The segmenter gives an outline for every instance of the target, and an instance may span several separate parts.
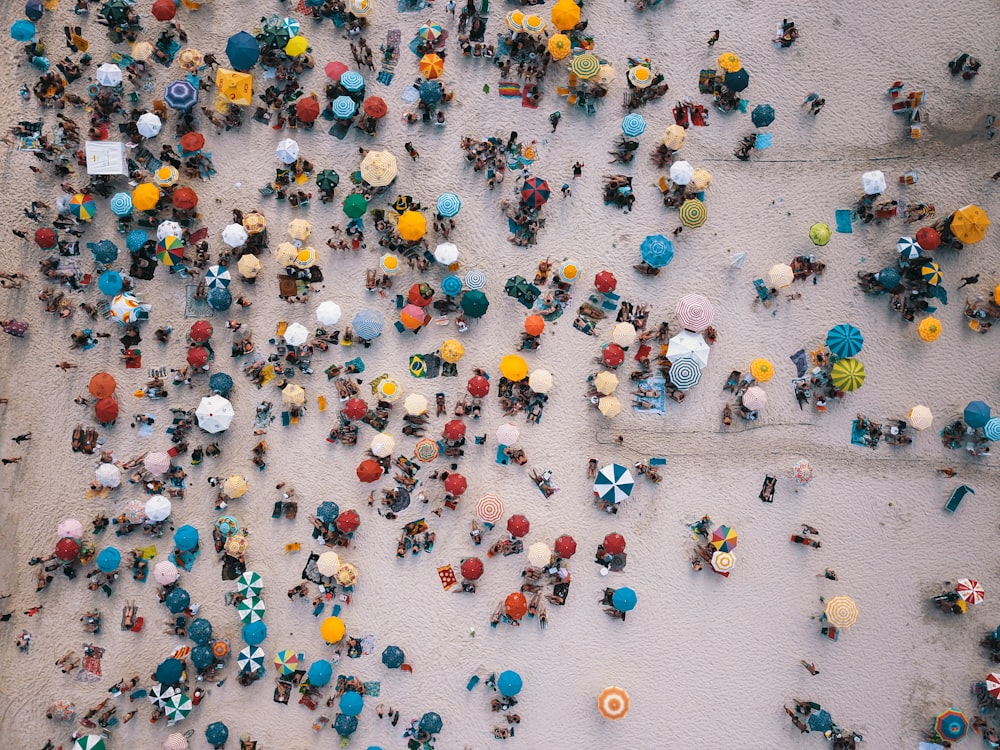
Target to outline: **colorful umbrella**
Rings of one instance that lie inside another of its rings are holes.
[[[208,288],[223,287],[228,287],[232,280],[230,272],[226,268],[216,265],[214,265],[207,268],[204,277]]]
[[[730,553],[737,545],[738,541],[738,537],[735,531],[727,525],[721,525],[712,532],[711,543],[715,549]]]
[[[262,599],[255,597],[249,597],[242,600],[237,606],[237,611],[242,622],[245,624],[262,620],[266,611],[266,607]]]
[[[570,67],[571,72],[579,78],[584,80],[592,78],[598,75],[601,70],[601,62],[598,57],[590,53],[584,53],[576,56],[572,61]]]
[[[711,325],[714,319],[714,309],[710,301],[702,295],[696,294],[689,294],[681,297],[675,308],[675,316],[682,327],[687,330],[697,332],[703,331]]]
[[[605,502],[619,503],[631,496],[634,486],[634,478],[626,467],[619,464],[611,464],[601,468],[594,482],[593,487],[594,494]]]
[[[286,649],[282,649],[275,657],[273,662],[279,674],[285,676],[294,674],[300,662],[300,657],[296,652]]]
[[[175,110],[182,111],[190,110],[197,104],[198,98],[198,91],[191,83],[186,80],[176,80],[167,85],[164,94],[164,100],[168,106]]]
[[[671,240],[662,235],[650,235],[644,239],[640,248],[642,260],[650,266],[654,268],[659,268],[667,266],[672,260],[674,256],[674,250]]]
[[[969,722],[965,715],[960,711],[951,707],[937,716],[935,721],[934,730],[941,738],[950,741],[959,741],[967,735],[969,728]]]
[[[428,42],[435,42],[442,37],[444,33],[442,27],[436,23],[431,23],[427,22],[418,29],[417,37]]]
[[[703,226],[707,219],[707,210],[704,203],[697,199],[692,198],[684,201],[681,206],[679,212],[680,221],[685,227],[692,228],[697,228]]]
[[[847,596],[839,595],[828,599],[825,608],[825,615],[828,622],[835,627],[845,629],[850,627],[856,623],[859,616],[859,610],[855,601]]]
[[[189,715],[193,709],[193,702],[191,698],[183,693],[176,693],[167,699],[164,708],[165,717],[168,722],[168,726],[181,721]]]
[[[835,363],[831,371],[831,381],[836,388],[846,391],[853,391],[861,387],[864,382],[866,374],[864,367],[858,359],[850,358],[846,358],[840,360]]]
[[[621,127],[624,135],[631,138],[640,136],[646,130],[646,121],[639,113],[630,113],[623,118]]]
[[[84,735],[75,740],[72,750],[107,750],[106,740],[102,736],[96,735]]]
[[[539,178],[533,177],[525,180],[520,192],[522,202],[528,207],[536,210],[546,203],[550,195],[550,190],[547,182]]]
[[[77,193],[70,198],[69,209],[72,215],[83,221],[90,222],[96,213],[97,209],[95,200],[91,195],[82,193]]]
[[[985,681],[987,691],[993,698],[1000,698],[1000,673],[993,672],[988,675]]]
[[[419,71],[426,79],[431,80],[439,78],[444,72],[444,59],[434,52],[423,56],[419,62]]]
[[[570,54],[572,50],[572,43],[569,37],[560,33],[550,37],[547,44],[548,50],[553,60],[562,60]]]
[[[923,278],[929,285],[934,286],[940,285],[943,279],[943,273],[937,263],[933,262],[928,262],[921,267],[921,274]]]
[[[179,237],[170,235],[165,237],[157,243],[156,256],[161,263],[166,266],[173,266],[183,260],[185,246],[183,240]]]
[[[978,581],[966,578],[964,578],[957,581],[955,590],[964,601],[970,604],[978,604],[985,600],[985,591]]]
[[[439,447],[436,441],[425,438],[417,442],[414,448],[414,454],[417,459],[422,462],[429,462],[434,460],[439,454]]]
[[[366,340],[373,340],[381,335],[383,327],[383,321],[381,316],[378,312],[371,310],[366,310],[360,312],[355,315],[352,321],[352,326],[359,339]]]
[[[834,356],[840,358],[847,358],[856,356],[861,350],[863,345],[863,336],[859,329],[849,324],[838,324],[829,330],[826,339],[826,345]]]
[[[803,458],[793,465],[792,470],[792,475],[798,485],[804,486],[809,484],[813,479],[815,475],[815,471],[808,460]]]
[[[630,706],[630,701],[628,693],[622,688],[612,686],[604,689],[600,694],[597,702],[599,710],[604,717],[611,720],[617,720],[622,718],[628,713]]]
[[[901,237],[897,240],[896,247],[898,252],[902,260],[912,260],[921,257],[923,249],[912,237]]]

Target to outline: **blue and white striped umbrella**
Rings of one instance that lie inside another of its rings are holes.
[[[629,497],[634,487],[634,479],[627,467],[617,464],[610,464],[600,469],[593,486],[594,493],[602,500],[618,504]]]
[[[343,73],[340,77],[340,84],[348,91],[354,93],[358,92],[364,89],[365,84],[363,76],[359,72],[348,70]]]
[[[467,289],[474,290],[481,290],[485,288],[487,284],[487,279],[485,273],[480,270],[474,269],[468,271],[465,276],[464,284]]]
[[[459,213],[461,206],[461,200],[455,193],[447,192],[439,196],[436,207],[437,213],[446,218],[451,218]]]
[[[669,377],[671,384],[679,390],[685,391],[699,383],[701,379],[702,372],[697,363],[693,360],[689,358],[683,358],[676,361],[671,361],[671,366],[669,370]]]
[[[351,322],[355,333],[359,338],[370,341],[380,336],[383,329],[383,321],[382,317],[378,312],[371,310],[365,310],[356,314]]]
[[[186,80],[176,80],[167,85],[164,94],[164,99],[167,105],[173,109],[181,111],[189,110],[197,104],[198,98],[198,91],[191,83]]]
[[[622,130],[625,136],[630,137],[637,137],[645,131],[646,127],[645,119],[639,113],[630,113],[623,118],[622,125]]]
[[[258,646],[247,646],[238,653],[237,663],[241,672],[255,672],[263,667],[266,659],[266,655],[262,648]]]
[[[912,260],[923,256],[923,250],[913,237],[900,237],[897,241],[897,250],[902,258],[906,260]]]
[[[336,98],[332,104],[332,112],[335,118],[342,119],[347,119],[353,116],[357,110],[357,103],[350,97],[343,95]]]
[[[295,18],[287,17],[280,22],[280,28],[286,31],[291,38],[298,35],[301,25]]]
[[[132,213],[133,207],[132,199],[130,194],[126,192],[119,192],[112,196],[110,200],[109,205],[111,212],[117,216],[121,217],[126,216]]]
[[[991,441],[995,441],[1000,440],[1000,418],[996,417],[992,417],[983,427],[983,433],[985,438]]]
[[[227,269],[218,265],[214,265],[207,268],[205,274],[205,280],[209,289],[213,289],[217,287],[227,288],[231,282],[231,274]]]

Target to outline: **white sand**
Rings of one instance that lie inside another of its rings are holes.
[[[976,638],[997,624],[994,601],[1000,582],[987,554],[995,541],[996,462],[943,450],[935,433],[972,398],[995,399],[998,335],[974,335],[963,322],[959,276],[982,274],[974,293],[988,294],[998,281],[996,232],[961,253],[938,252],[953,302],[939,311],[945,334],[932,345],[855,286],[855,273],[891,264],[902,219],[840,235],[815,254],[830,267],[817,286],[795,284],[803,299],[754,311],[752,278],[810,248],[807,228],[857,199],[862,171],[883,168],[891,184],[886,197],[931,201],[942,215],[972,201],[1000,216],[994,143],[985,141],[984,116],[997,108],[996,4],[980,0],[952,6],[894,1],[840,3],[837,10],[742,4],[708,14],[695,4],[668,3],[641,16],[620,3],[588,4],[589,31],[620,73],[595,118],[554,97],[565,75],[553,64],[537,112],[496,95],[498,76],[487,60],[462,59],[452,36],[446,82],[457,91],[445,128],[403,125],[400,93],[416,74],[416,58],[404,49],[391,88],[366,75],[369,92],[384,96],[391,107],[375,141],[402,157],[395,188],[430,206],[441,191],[454,189],[464,200],[455,234],[466,267],[488,274],[491,311],[468,332],[458,379],[414,380],[405,373],[408,354],[432,351],[456,329],[432,327],[415,337],[391,329],[370,349],[318,353],[306,385],[311,410],[297,427],[271,429],[267,472],[250,465],[252,411],[260,399],[281,400],[273,387],[259,392],[240,375],[218,314],[214,369],[234,375],[236,420],[222,441],[223,457],[189,469],[188,493],[171,520],[198,526],[206,549],[183,583],[220,633],[240,645],[239,624],[209,545],[214,512],[205,476],[245,473],[251,492],[228,509],[253,530],[248,565],[265,577],[269,655],[290,647],[313,659],[327,655],[307,603],[286,600],[310,547],[308,514],[325,498],[359,510],[364,520],[346,557],[362,574],[345,617],[350,634],[375,634],[377,654],[341,663],[344,672],[382,683],[382,698],[368,700],[352,745],[398,747],[408,718],[436,709],[444,718],[440,749],[495,747],[488,693],[463,689],[471,673],[514,668],[524,676],[515,748],[713,747],[724,741],[751,748],[815,747],[822,738],[800,739],[781,709],[795,697],[817,701],[873,748],[913,748],[940,709],[976,710],[967,686],[991,670]],[[17,614],[1,631],[0,734],[8,747],[38,749],[49,736],[66,746],[69,730],[43,717],[55,697],[95,705],[118,678],[148,673],[185,640],[163,634],[167,611],[155,601],[155,583],[137,584],[125,573],[111,601],[61,577],[39,597],[27,559],[52,549],[58,520],[120,510],[138,490],[122,487],[108,505],[83,499],[95,458],[70,452],[69,431],[90,414],[71,402],[95,372],[109,367],[119,379],[123,418],[102,436],[120,458],[167,447],[168,407],[196,407],[203,386],[148,404],[132,398],[145,372],[121,369],[114,338],[83,354],[66,354],[67,333],[84,320],[60,321],[42,310],[35,246],[7,236],[2,267],[30,274],[23,290],[3,292],[3,312],[32,322],[28,339],[0,338],[5,363],[2,455],[24,455],[23,463],[3,468],[0,585]],[[516,273],[529,277],[544,256],[577,258],[583,270],[573,301],[582,302],[601,268],[616,270],[623,299],[653,304],[650,323],[671,318],[680,295],[699,291],[713,300],[720,337],[700,385],[663,417],[623,414],[611,423],[585,405],[585,377],[602,341],[572,330],[570,316],[549,327],[530,364],[552,368],[557,380],[540,426],[520,425],[529,466],[502,468],[493,463],[499,408],[491,395],[474,430],[490,433],[487,447],[468,446],[460,468],[471,484],[459,512],[429,517],[438,542],[432,554],[398,561],[394,554],[398,526],[368,509],[353,470],[373,432],[365,425],[355,450],[325,443],[337,398],[321,369],[362,353],[370,376],[391,372],[409,393],[447,391],[449,408],[475,365],[497,374],[499,357],[515,348],[525,309],[503,293],[503,280]],[[265,211],[276,247],[288,219],[307,215],[314,223],[327,288],[307,305],[288,306],[276,298],[275,263],[268,259],[247,315],[263,349],[277,319],[313,324],[315,304],[330,297],[350,316],[371,305],[392,320],[392,305],[363,290],[364,270],[378,263],[374,250],[337,255],[322,247],[327,225],[345,222],[338,204],[297,211],[256,193],[273,172],[278,138],[291,134],[318,168],[335,167],[345,179],[372,140],[353,132],[342,142],[317,131],[279,134],[248,119],[242,131],[208,138],[218,172],[210,183],[194,184],[214,254],[232,207]],[[709,103],[696,89],[698,71],[728,49],[739,54],[751,75],[750,102],[775,105],[774,146],[741,164],[730,153],[751,128],[749,116],[711,113],[711,127],[692,129],[680,156],[713,172],[705,227],[682,232],[674,262],[658,279],[632,272],[642,237],[676,227],[676,214],[662,207],[648,159],[678,97]],[[548,606],[549,627],[488,628],[497,600],[519,587],[522,558],[491,558],[477,595],[444,593],[434,568],[475,553],[467,533],[475,499],[489,490],[532,521],[528,543],[571,533],[579,543],[568,606]],[[496,203],[515,187],[512,177],[492,194],[461,158],[459,137],[505,136],[511,128],[539,145],[534,171],[554,187],[539,245],[527,251],[509,245]],[[192,747],[205,747],[203,727],[215,720],[260,739],[263,747],[330,747],[336,736],[309,728],[320,712],[272,703],[273,675],[247,689],[237,685],[234,659],[224,688],[215,688],[179,730],[196,729]],[[867,382],[824,415],[795,407],[789,354],[821,343],[828,327],[845,321],[864,331]],[[635,166],[606,167],[608,145],[619,135],[626,55],[650,56],[672,86],[668,97],[642,111],[649,125]],[[161,273],[138,288],[154,308],[142,345],[145,367],[179,367],[184,357],[181,279]],[[644,482],[614,519],[593,508],[586,459],[629,464],[654,454],[670,457],[662,486]],[[767,356],[777,368],[760,421],[723,430],[719,420],[726,374]],[[198,13],[177,13],[194,46],[220,55],[227,38],[279,4],[214,0]],[[689,569],[690,523],[706,513],[739,531],[738,565],[729,579]],[[902,418],[919,401],[935,410],[935,425],[906,448],[850,446],[850,422],[859,411],[875,419]],[[53,659],[87,640],[76,620],[91,606],[104,610],[104,680],[90,685],[59,673]],[[9,226],[32,229],[20,214],[30,195],[54,203],[58,181],[28,172],[29,155],[8,152],[1,205]],[[897,78],[926,92],[926,138],[910,143],[883,92]],[[962,575],[981,580],[989,599],[962,618],[931,613],[926,597]],[[387,29],[399,27],[405,44],[428,17],[456,30],[443,7],[401,16],[387,0],[377,2],[368,39],[376,54]],[[841,593],[857,599],[862,619],[835,644],[819,635],[820,597]],[[328,24],[303,23],[319,63],[304,85],[322,92],[326,60],[350,60],[347,44]],[[15,44],[4,46],[9,125],[39,112],[16,97],[15,86],[35,77]],[[113,731],[113,748],[156,748],[172,729],[149,723],[145,701],[136,720]],[[630,216],[600,203],[600,176],[618,170],[634,175],[639,200]],[[626,571],[601,579],[591,553],[611,529],[626,535],[630,557]],[[625,623],[610,620],[597,604],[603,585],[632,585],[640,601]],[[630,691],[633,709],[624,721],[609,723],[595,709],[596,694],[613,683]],[[299,519],[271,521],[275,484],[284,479],[299,488]],[[63,55],[61,26],[74,22],[66,3],[41,23],[53,60]],[[982,58],[982,72],[971,84],[951,77],[945,63],[962,50]],[[775,23],[789,12],[803,35],[790,50],[770,44]],[[414,673],[388,672],[377,655],[387,643],[403,646]],[[798,457],[809,457],[819,474],[812,486],[796,493],[788,472]],[[118,631],[123,601],[136,600],[147,625],[142,635]],[[823,549],[809,550],[786,541],[801,521],[822,530]],[[155,437],[141,440],[127,418],[142,407],[158,415]],[[553,469],[560,492],[543,501],[526,469]],[[940,508],[960,480],[977,489],[953,517]],[[109,53],[94,11],[85,30],[97,64]],[[556,193],[578,158],[587,164],[569,200]],[[820,91],[828,103],[816,119],[798,108],[808,92]],[[767,471],[780,477],[773,506],[755,497]],[[85,241],[115,235],[102,200],[100,214]],[[374,714],[378,701],[399,709],[402,719],[395,729]],[[177,333],[168,348],[156,346],[151,331],[169,322]],[[12,641],[23,627],[35,635],[30,655],[19,654]],[[919,168],[919,184],[904,189],[894,182],[908,168]],[[500,30],[507,7],[495,4],[488,32]],[[67,355],[81,365],[67,374],[52,366]],[[16,448],[8,439],[30,428],[34,440]],[[563,109],[559,132],[550,136],[547,116]],[[728,266],[737,250],[749,253],[743,271]],[[942,479],[933,469],[958,466],[959,479]],[[422,153],[414,164],[402,152],[407,139]],[[822,673],[812,678],[797,662],[813,659]],[[839,583],[814,577],[827,566],[838,571]],[[46,608],[31,621],[19,613],[38,602]],[[404,291],[418,275],[405,270],[395,283]],[[104,534],[98,544],[146,542]],[[717,26],[723,40],[712,50],[704,42]],[[177,75],[153,65],[160,86]],[[332,403],[325,415],[314,407],[321,393]],[[302,553],[285,555],[289,541],[302,541]],[[154,145],[172,141],[172,122]],[[442,268],[419,278],[438,284]],[[12,2],[3,23],[19,17]]]

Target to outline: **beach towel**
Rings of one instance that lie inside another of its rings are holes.
[[[202,318],[214,315],[214,310],[208,305],[206,300],[196,298],[197,285],[185,285],[185,301],[184,318]]]
[[[853,233],[852,223],[857,219],[856,213],[850,209],[839,209],[835,211],[835,219],[836,231],[839,233]]]
[[[381,685],[379,681],[365,681],[362,683],[363,687],[364,695],[372,697],[379,697]]]
[[[537,109],[538,105],[532,100],[531,96],[534,90],[535,89],[525,87],[521,95],[521,100],[522,107],[527,108]]]
[[[441,581],[441,583],[445,591],[450,591],[457,583],[457,579],[454,571],[451,565],[448,565],[437,568],[437,572]]]
[[[650,405],[646,407],[635,406],[634,409],[637,413],[651,413],[662,415],[665,413],[666,394],[665,389],[665,379],[661,377],[656,377],[638,381],[636,388],[646,390],[655,390],[659,394],[654,398],[643,396],[640,403]]]
[[[498,86],[498,92],[501,97],[516,97],[521,96],[521,90],[520,86],[517,82],[509,81],[501,81]]]
[[[808,368],[805,350],[801,349],[790,356],[790,360],[795,364],[797,373],[796,377],[803,378]]]

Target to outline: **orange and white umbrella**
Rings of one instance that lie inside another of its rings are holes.
[[[612,686],[604,689],[598,697],[598,707],[603,716],[608,719],[615,720],[621,719],[628,713],[630,706],[630,701],[628,693],[623,689],[619,687]]]

